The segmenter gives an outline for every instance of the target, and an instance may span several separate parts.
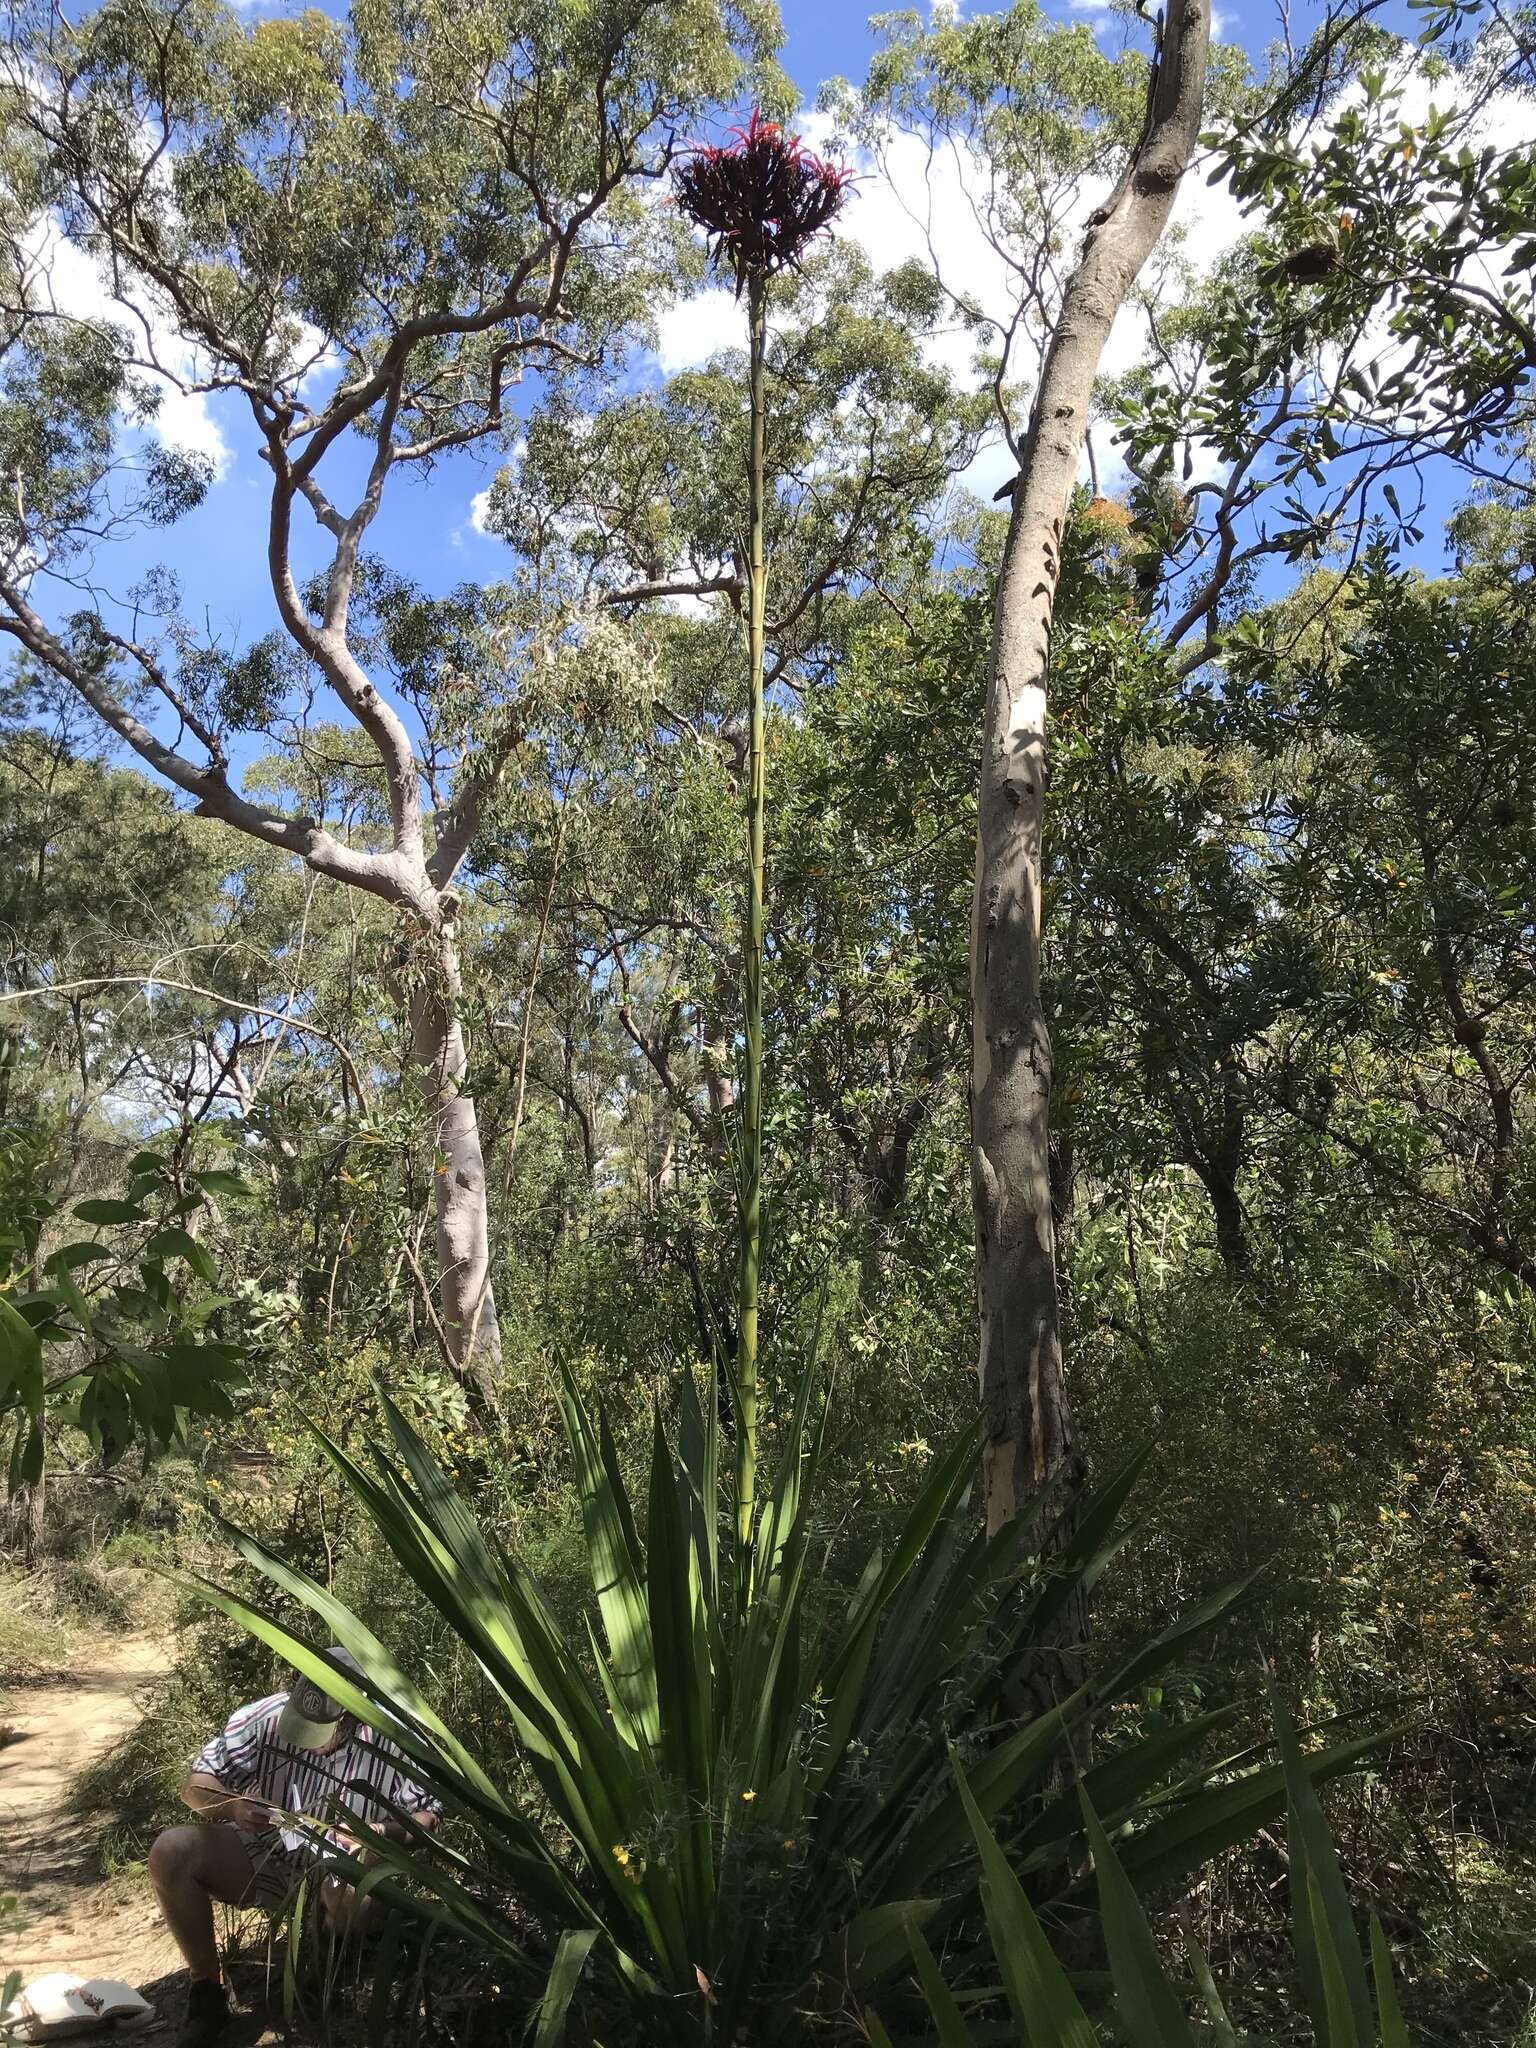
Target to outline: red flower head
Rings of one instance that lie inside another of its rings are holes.
[[[707,232],[714,261],[728,260],[736,274],[738,295],[749,276],[766,276],[788,266],[793,267],[812,238],[828,226],[842,206],[855,174],[850,169],[826,163],[755,108],[747,127],[730,129],[736,141],[727,145],[700,145],[691,151],[676,173],[677,199],[685,213]]]

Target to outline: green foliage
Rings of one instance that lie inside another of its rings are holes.
[[[602,1632],[567,1633],[523,1564],[489,1544],[425,1444],[391,1402],[384,1405],[398,1463],[378,1455],[375,1476],[328,1438],[324,1446],[398,1563],[473,1656],[523,1748],[526,1792],[485,1765],[339,1598],[253,1538],[228,1530],[245,1559],[361,1658],[365,1681],[344,1681],[294,1628],[208,1583],[204,1595],[400,1742],[455,1821],[446,1842],[374,1843],[392,1874],[384,1889],[407,1911],[433,1913],[533,1989],[552,1970],[541,2013],[549,2027],[583,1959],[601,2002],[631,2007],[628,2025],[675,2040],[679,2026],[750,2025],[758,2038],[794,2037],[802,2014],[901,1968],[909,1917],[948,1924],[964,1918],[977,1878],[949,1787],[951,1741],[965,1745],[976,1809],[999,1822],[1044,1898],[1071,1892],[1083,1824],[1074,1797],[1051,1784],[1094,1714],[1136,1693],[1242,1601],[1242,1586],[1212,1596],[1053,1708],[1016,1722],[1007,1707],[1062,1602],[1096,1580],[1125,1538],[1118,1521],[1136,1464],[1085,1505],[1070,1531],[974,1533],[963,1508],[975,1446],[967,1433],[933,1462],[920,1493],[847,1595],[817,1585],[813,1570],[827,1420],[807,1372],[781,1442],[776,1482],[758,1504],[745,1605],[736,1603],[726,1505],[717,1499],[717,1413],[683,1383],[675,1449],[655,1417],[645,1551],[607,1420],[592,1421],[569,1379],[563,1394]],[[1084,1777],[1135,1849],[1130,1865],[1152,1884],[1172,1881],[1247,1833],[1285,1798],[1284,1772],[1247,1748],[1210,1760],[1206,1750],[1233,1717],[1217,1711],[1116,1749]],[[1346,1768],[1375,1744],[1369,1736],[1336,1743],[1308,1759],[1318,1777]],[[539,1942],[509,1913],[513,1897],[537,1917]]]
[[[1236,468],[1236,487],[1225,509],[1228,566],[1280,553],[1290,562],[1318,563],[1347,536],[1358,548],[1378,526],[1407,547],[1425,538],[1424,462],[1432,453],[1480,471],[1480,449],[1523,423],[1536,308],[1530,257],[1536,233],[1536,156],[1517,114],[1530,77],[1520,53],[1492,34],[1448,57],[1447,22],[1470,27],[1480,8],[1441,9],[1415,44],[1388,33],[1367,16],[1325,21],[1283,77],[1223,108],[1204,139],[1212,151],[1211,183],[1226,183],[1255,228],[1167,327],[1160,371],[1133,376],[1118,407],[1128,457],[1138,477],[1174,480],[1181,451],[1203,442]],[[1197,587],[1217,533],[1204,505],[1192,525]],[[1204,596],[1222,593],[1221,576],[1173,626],[1179,639],[1206,615]],[[1263,532],[1237,531],[1233,513],[1253,514],[1264,503]]]
[[[0,1250],[5,1256],[0,1304],[0,1420],[10,1420],[9,1491],[36,1484],[42,1474],[50,1421],[69,1420],[110,1466],[136,1442],[158,1450],[180,1439],[190,1418],[234,1417],[232,1393],[247,1377],[243,1347],[210,1335],[209,1325],[230,1298],[206,1290],[218,1281],[218,1262],[185,1225],[207,1222],[218,1201],[247,1197],[252,1189],[239,1175],[212,1168],[213,1186],[185,1159],[146,1149],[135,1156],[123,1198],[87,1198],[62,1217],[53,1202],[30,1192],[0,1216]],[[21,1183],[36,1146],[25,1131],[4,1134],[5,1186]],[[73,1234],[80,1223],[111,1229],[111,1236]],[[44,1249],[44,1231],[68,1240]]]
[[[404,1082],[400,939],[380,899],[322,886],[273,846],[218,844],[222,829],[94,754],[99,728],[32,663],[16,673],[0,734],[0,1318],[4,1452],[21,1480],[46,1453],[41,1528],[12,1511],[62,1591],[99,1582],[52,1560],[100,1539],[114,1558],[192,1561],[260,1604],[264,1561],[288,1577],[265,1640],[185,1617],[178,1673],[132,1741],[92,1781],[126,1858],[172,1813],[178,1767],[234,1698],[267,1690],[316,1587],[381,1638],[463,1750],[394,1701],[457,1819],[390,1880],[472,1952],[506,1958],[536,2037],[729,2032],[734,1998],[784,2016],[813,1971],[823,2014],[852,1973],[845,1935],[863,1907],[938,1898],[910,1936],[899,1910],[858,1929],[891,2034],[927,2025],[899,1978],[915,1969],[945,2048],[1002,2010],[944,1747],[1094,2024],[1094,1898],[1135,1990],[1122,2031],[1178,2033],[1124,1884],[1157,1909],[1283,1796],[1258,1723],[1228,1697],[1220,1654],[1098,1687],[1089,1796],[1108,1850],[1088,1885],[1088,1823],[1047,1742],[988,1703],[996,1645],[962,1658],[922,1696],[880,1689],[973,1533],[948,1507],[880,1607],[853,1735],[827,1783],[824,1754],[852,1588],[876,1549],[887,1559],[966,1409],[974,1364],[965,960],[989,583],[1001,518],[943,497],[997,407],[1025,396],[1078,220],[1122,165],[1145,112],[1147,31],[1120,54],[1043,7],[887,18],[867,94],[827,96],[878,159],[929,146],[975,168],[1011,304],[981,304],[925,260],[881,278],[847,241],[784,282],[767,361],[773,774],[764,1031],[771,1355],[817,1324],[845,1389],[770,1568],[764,1629],[798,1613],[800,1670],[707,1598],[696,1444],[658,1453],[656,1363],[731,1336],[732,1119],[742,1012],[734,929],[743,775],[738,479],[746,459],[739,359],[647,385],[657,309],[703,278],[701,255],[632,175],[742,89],[789,110],[768,5],[366,1],[346,21],[114,3],[62,26],[44,6],[13,22],[0,164],[0,261],[19,300],[44,218],[293,428],[284,460],[374,432],[379,406],[332,412],[412,332],[396,441],[518,437],[489,501],[506,581],[430,588],[365,556],[351,597],[351,647],[418,737],[430,801],[454,765],[505,753],[456,888],[473,1100],[487,1159],[505,1415],[474,1418],[442,1364],[424,1225],[442,1160]],[[1131,1670],[1218,1575],[1263,1571],[1256,1626],[1285,1684],[1344,1743],[1406,1692],[1416,1713],[1383,1778],[1339,1801],[1348,1886],[1395,1939],[1410,2020],[1438,2038],[1517,2038],[1532,1974],[1536,1203],[1530,1127],[1530,156],[1518,36],[1480,35],[1474,6],[1426,9],[1417,52],[1374,20],[1333,17],[1311,48],[1217,52],[1205,166],[1251,209],[1248,239],[1209,278],[1174,231],[1146,283],[1157,355],[1094,396],[1127,436],[1124,500],[1083,492],[1065,531],[1052,647],[1047,966],[1061,1287],[1089,1461],[1149,1437],[1159,1466],[1140,1534],[1096,1601],[1096,1661]],[[212,645],[198,591],[157,570],[85,614],[127,524],[177,517],[207,482],[158,441],[135,325],[18,316],[0,369],[0,540],[71,578],[55,614],[67,657],[164,736],[186,708],[271,797],[360,852],[391,830],[380,761],[313,702],[292,638]],[[1211,1963],[1245,2032],[1392,2034],[1324,1858],[1278,1936],[1285,1868],[1264,1838],[1221,1855],[1201,1887]],[[483,1531],[487,1565],[436,1481],[353,1484],[377,1375]],[[534,298],[599,160],[625,168],[576,239],[548,319],[497,314],[510,280]],[[241,1347],[249,1380],[199,1415],[179,1399],[176,1358]],[[1025,1540],[995,1599],[1018,1620],[1056,1583],[1048,1548]],[[230,1578],[208,1507],[233,1500],[260,1546]],[[1436,583],[1432,517],[1471,473],[1477,496],[1452,517],[1455,583]],[[614,594],[636,582],[706,586],[687,607]],[[549,1357],[569,1359],[585,1413],[562,1414]],[[113,636],[131,610],[155,636],[149,665]],[[1074,2024],[1039,1944],[1015,1950]],[[940,372],[979,355],[995,392]],[[743,1718],[768,1715],[763,1783]]]
[[[1317,1800],[1314,1777],[1282,1705],[1274,1701],[1289,1811],[1289,1875],[1295,1944],[1312,2038],[1320,2048],[1408,2048],[1389,1955],[1379,1920],[1371,1919],[1368,1965],[1351,1915],[1337,1856]],[[1034,1907],[1009,1864],[957,1761],[955,1782],[983,1864],[982,1901],[1013,2027],[1003,2037],[1032,2048],[1091,2048],[1101,2037],[1055,1953]],[[1114,2031],[1134,2048],[1192,2048],[1209,2034],[1187,2016],[1192,1994],[1169,1977],[1138,1894],[1085,1788],[1080,1791],[1107,1955]],[[976,2040],[916,1921],[907,1932],[923,1998],[934,2022],[939,2048],[967,2048]],[[1222,2043],[1236,2040],[1208,1968],[1191,1941],[1192,1959],[1210,2031]],[[885,2035],[873,2014],[865,2015],[870,2039]]]

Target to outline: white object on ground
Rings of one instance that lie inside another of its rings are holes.
[[[25,1986],[0,2017],[0,2022],[20,2040],[29,2042],[60,2038],[111,2026],[115,2032],[130,2032],[146,2026],[155,2016],[155,2008],[127,1983],[106,1979],[83,1979],[65,1971],[40,1977]]]

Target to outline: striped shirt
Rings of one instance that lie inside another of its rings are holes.
[[[408,1776],[401,1752],[385,1739],[363,1728],[335,1751],[322,1754],[296,1747],[277,1738],[276,1725],[289,1696],[285,1691],[238,1708],[222,1731],[207,1743],[192,1765],[195,1772],[212,1777],[229,1792],[267,1804],[283,1815],[328,1822],[345,1811],[375,1827],[392,1818],[391,1808],[407,1813],[427,1811],[441,1817],[443,1807]],[[313,1843],[313,1833],[286,1825],[280,1831],[285,1847],[300,1848]]]

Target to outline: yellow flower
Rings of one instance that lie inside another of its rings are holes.
[[[621,1868],[628,1866],[631,1859],[629,1850],[621,1844],[615,1844],[612,1849],[612,1854]]]
[[[743,1791],[741,1795],[743,1802],[748,1803],[754,1801],[757,1796],[755,1790],[749,1788]]]

